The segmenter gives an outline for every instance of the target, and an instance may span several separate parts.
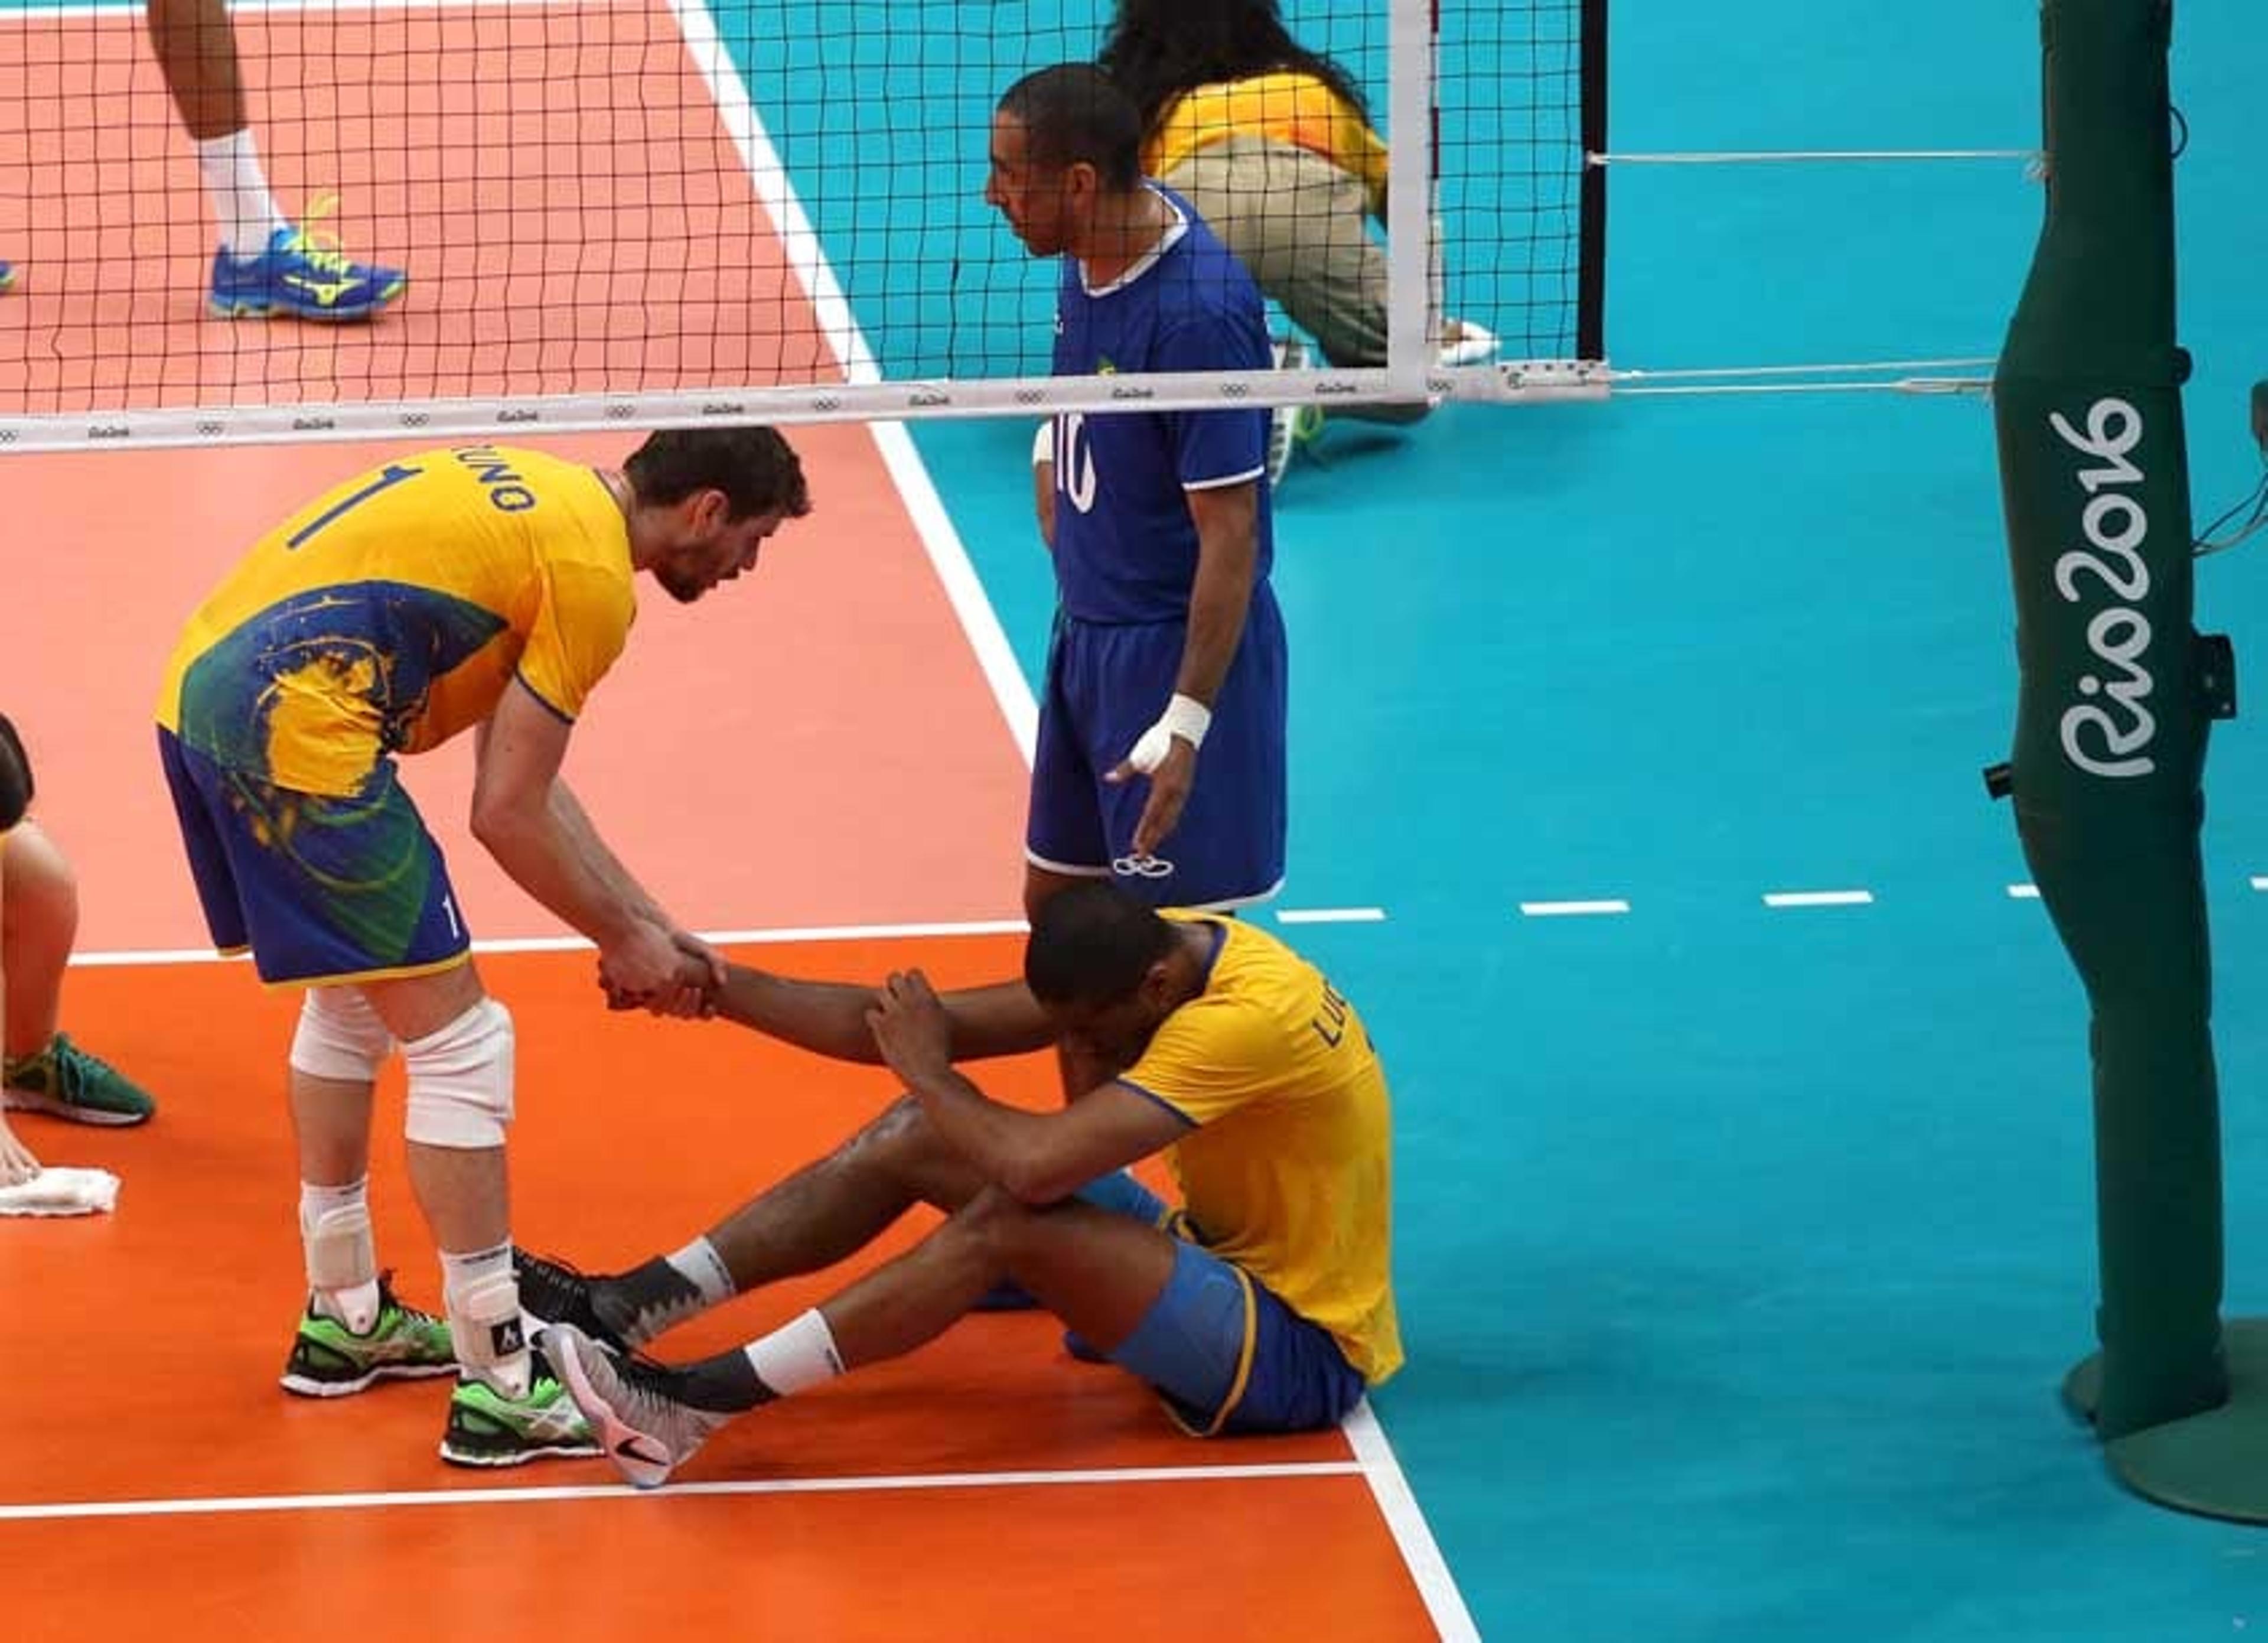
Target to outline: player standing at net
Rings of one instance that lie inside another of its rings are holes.
[[[1155,904],[1223,907],[1264,900],[1280,887],[1285,864],[1287,657],[1283,622],[1269,580],[1274,537],[1263,463],[1268,417],[1264,409],[1063,413],[1045,434],[1053,475],[1050,539],[1060,605],[1041,705],[1027,833],[1026,910],[1083,878],[1108,878]],[[1270,362],[1263,303],[1250,277],[1199,218],[1140,174],[1140,123],[1132,105],[1091,64],[1063,64],[1026,76],[998,102],[985,195],[1034,256],[1063,258],[1053,355],[1057,375],[1266,369]]]
[[[158,710],[160,755],[212,940],[224,951],[249,948],[262,982],[305,990],[288,1065],[308,1300],[282,1381],[288,1391],[324,1397],[358,1392],[380,1379],[460,1372],[440,1450],[449,1462],[488,1467],[592,1451],[582,1419],[525,1340],[508,1225],[505,1132],[514,1109],[513,1020],[483,990],[440,852],[396,775],[394,755],[425,752],[468,728],[476,734],[471,830],[518,885],[596,945],[609,984],[666,1007],[681,958],[705,974],[718,959],[663,910],[611,853],[559,775],[577,714],[625,645],[640,570],[683,603],[754,568],[764,540],[810,506],[797,454],[777,431],[762,428],[658,432],[615,473],[527,451],[481,446],[429,451],[346,481],[265,535],[191,619],[166,672]],[[446,1323],[400,1304],[378,1266],[366,1192],[373,1083],[398,1043],[405,1057],[409,1181],[439,1250]]]
[[[317,321],[348,322],[369,320],[406,289],[407,275],[399,269],[356,262],[344,254],[335,238],[313,226],[335,202],[320,198],[299,222],[287,217],[269,190],[248,121],[233,28],[225,0],[147,0],[148,31],[178,116],[193,142],[217,240],[210,276],[208,306],[223,317],[278,315]],[[0,291],[15,284],[14,269],[0,262]]]
[[[1132,100],[1143,122],[1145,167],[1190,203],[1291,320],[1314,338],[1328,362],[1341,368],[1382,368],[1388,362],[1388,256],[1368,232],[1368,219],[1386,223],[1388,158],[1355,79],[1331,58],[1300,45],[1282,24],[1275,0],[1119,0],[1097,62]],[[1295,438],[1310,438],[1322,424],[1319,406],[1284,409],[1271,431],[1271,475],[1280,475]],[[1443,326],[1442,363],[1484,358],[1494,339],[1454,319]],[[1430,408],[1422,402],[1342,406],[1336,414],[1394,424],[1422,419]],[[1292,348],[1284,363],[1304,365],[1304,348]]]

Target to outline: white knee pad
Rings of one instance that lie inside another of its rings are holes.
[[[404,1044],[408,1079],[406,1135],[411,1142],[441,1147],[477,1150],[501,1147],[514,1111],[514,1032],[510,1013],[497,1000],[485,998],[438,1032]]]
[[[306,989],[290,1055],[291,1067],[309,1076],[350,1082],[372,1082],[394,1049],[394,1040],[359,989],[350,986],[323,986]]]

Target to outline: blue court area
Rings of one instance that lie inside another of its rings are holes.
[[[1294,654],[1291,909],[1381,905],[1387,922],[1294,931],[1371,1014],[1398,1090],[1399,1275],[1412,1364],[1376,1401],[1484,1634],[1493,1639],[2213,1639],[2268,1625],[2268,1534],[2172,1514],[2123,1494],[2054,1397],[2061,1374],[2092,1346],[2095,1271],[2088,1062],[2080,991],[2038,904],[2008,895],[2026,877],[2008,809],[1986,800],[1978,770],[2007,754],[2014,710],[2013,624],[1989,409],[1982,399],[1864,394],[1660,399],[1522,411],[1451,407],[1405,439],[1336,428],[1279,497],[1279,578]],[[2029,260],[2043,198],[2017,162],[1625,169],[1614,176],[1607,337],[1617,365],[1655,368],[1994,354]],[[2028,148],[2039,136],[2037,18],[2031,5],[1951,0],[1835,9],[1617,0],[1612,36],[1616,150]],[[2193,490],[2200,523],[2257,478],[2242,399],[2268,365],[2256,106],[2268,27],[2253,9],[2193,4],[2176,18],[2176,95],[2192,131],[2177,173]],[[2268,737],[2251,711],[2219,731],[2206,784],[2228,1174],[2230,1315],[2268,1309]],[[1022,425],[921,425],[917,437],[1029,673],[1040,668],[1051,590],[1029,517]],[[2243,551],[2202,569],[2198,625],[2233,633],[2247,686],[2268,667],[2268,570]],[[975,110],[954,169],[981,236],[982,63],[930,57]],[[890,223],[808,195],[828,245],[869,247]],[[1625,917],[1523,918],[1522,901],[1626,898]],[[1867,888],[1871,905],[1772,910],[1767,891]],[[868,313],[856,255],[838,266],[873,335],[908,318],[877,285]],[[819,165],[845,133],[779,129],[791,168]],[[1094,38],[1047,33],[1035,7],[1034,67]],[[1020,298],[1038,346],[1045,279]]]

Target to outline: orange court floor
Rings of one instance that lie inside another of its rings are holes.
[[[5,468],[13,542],[52,546],[0,601],[0,697],[34,748],[42,821],[81,875],[83,961],[66,984],[65,1028],[154,1089],[162,1110],[146,1130],[105,1133],[23,1116],[21,1133],[47,1163],[110,1168],[124,1181],[116,1212],[79,1220],[0,1219],[0,1551],[11,1639],[275,1636],[406,1608],[451,1631],[501,1610],[504,1634],[596,1639],[704,1622],[755,1636],[849,1639],[983,1634],[1385,1639],[1433,1636],[1406,1485],[1357,1434],[1209,1443],[1184,1437],[1129,1378],[1071,1360],[1043,1316],[972,1317],[928,1349],[736,1424],[658,1497],[633,1495],[602,1460],[467,1474],[438,1459],[446,1386],[412,1381],[328,1404],[294,1400],[276,1385],[302,1294],[283,1068],[296,1002],[210,954],[158,769],[151,718],[157,680],[179,623],[252,536],[337,479],[414,446],[332,445],[14,458]],[[631,645],[578,725],[567,772],[612,844],[688,925],[743,936],[732,952],[805,973],[872,978],[918,963],[946,985],[1013,971],[1024,781],[1015,704],[946,593],[946,552],[903,498],[884,433],[833,426],[798,431],[817,507],[770,544],[758,573],[683,608],[644,588]],[[504,880],[466,833],[470,757],[455,746],[407,763],[407,779],[446,853],[490,981],[519,1024],[514,1231],[523,1244],[603,1270],[679,1246],[755,1191],[836,1141],[895,1094],[883,1072],[831,1065],[726,1026],[608,1013],[590,954]],[[438,1269],[402,1179],[399,1068],[383,1088],[372,1171],[381,1254],[413,1304],[438,1302]],[[741,1300],[666,1341],[671,1356],[749,1339],[822,1296],[839,1271]],[[1046,1059],[986,1070],[987,1084],[1025,1102],[1056,1097]],[[619,460],[627,439],[584,437],[541,442],[596,463]],[[918,1234],[917,1213],[875,1256]]]
[[[413,1610],[448,1632],[483,1613],[513,1617],[490,1634],[615,1639],[680,1625],[727,1625],[735,1635],[847,1639],[964,1635],[1381,1639],[1432,1635],[1425,1608],[1360,1463],[1341,1435],[1206,1442],[1182,1437],[1130,1378],[1071,1359],[1042,1315],[979,1315],[920,1352],[753,1415],[720,1433],[663,1492],[634,1494],[603,1460],[538,1462],[491,1475],[450,1468],[437,1458],[447,1383],[396,1382],[335,1404],[293,1399],[276,1386],[300,1294],[293,1175],[279,1081],[293,1006],[234,962],[90,968],[72,977],[73,1028],[156,1087],[166,1107],[145,1131],[96,1132],[25,1118],[25,1136],[55,1161],[108,1167],[125,1182],[116,1213],[69,1221],[0,1220],[0,1385],[9,1389],[0,1468],[0,1566],[7,1568],[11,1638],[305,1636],[335,1617]],[[516,1229],[525,1244],[605,1269],[674,1246],[853,1127],[894,1094],[885,1071],[827,1064],[729,1026],[606,1013],[585,951],[487,956],[482,970],[519,1022],[521,1110],[512,1135]],[[738,956],[812,975],[862,976],[918,961],[946,985],[997,976],[1015,961],[1012,937],[802,944]],[[401,1176],[398,1069],[382,1087],[372,1183],[381,1255],[412,1301],[433,1304],[438,1277]],[[740,1299],[665,1340],[671,1357],[746,1340],[824,1295],[841,1271]],[[1035,1058],[983,1070],[986,1084],[1027,1103],[1050,1098],[1052,1065]],[[929,1214],[917,1211],[869,1260],[917,1236]]]

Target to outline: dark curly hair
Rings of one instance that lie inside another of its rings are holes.
[[[668,505],[702,490],[714,489],[726,495],[729,518],[737,520],[774,512],[796,519],[808,515],[812,503],[798,455],[783,435],[769,426],[699,427],[658,431],[625,460],[624,470],[640,502]]]
[[[1146,132],[1153,130],[1174,101],[1195,87],[1280,70],[1307,73],[1322,80],[1372,124],[1366,99],[1351,75],[1329,57],[1300,46],[1285,27],[1275,0],[1120,0],[1096,62],[1133,101]]]

